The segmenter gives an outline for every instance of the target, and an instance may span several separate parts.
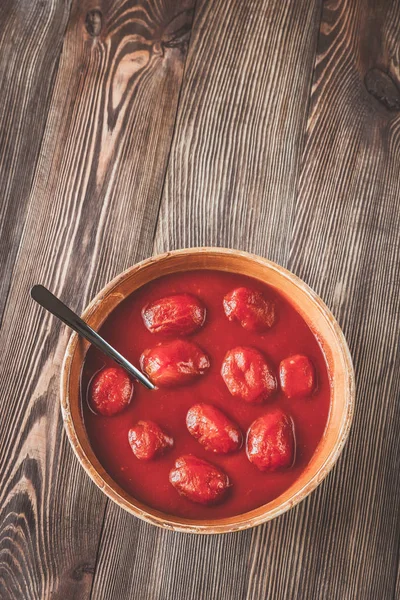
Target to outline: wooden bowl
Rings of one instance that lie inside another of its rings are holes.
[[[342,332],[333,316],[321,299],[301,280],[283,268],[263,258],[243,252],[219,248],[196,248],[175,251],[148,259],[132,267],[111,281],[94,299],[83,313],[83,319],[97,331],[114,308],[136,289],[163,275],[195,269],[210,269],[239,273],[256,278],[272,286],[289,299],[306,321],[318,339],[326,356],[331,380],[331,406],[325,432],[309,464],[292,486],[274,500],[249,512],[228,518],[207,521],[186,519],[166,514],[146,506],[123,490],[104,469],[96,457],[90,445],[83,421],[80,396],[81,369],[89,344],[74,333],[69,342],[63,363],[61,385],[61,403],[63,420],[71,445],[81,464],[98,487],[117,504],[134,515],[155,525],[174,530],[195,533],[226,533],[253,527],[276,517],[297,504],[319,485],[338,459],[348,434],[352,419],[355,393],[354,375],[350,354]]]

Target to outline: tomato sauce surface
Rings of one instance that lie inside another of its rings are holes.
[[[95,414],[88,405],[90,382],[96,373],[105,366],[116,366],[113,362],[91,346],[88,351],[82,371],[81,394],[84,422],[91,445],[102,466],[120,486],[144,504],[169,514],[194,519],[214,519],[237,515],[260,506],[276,498],[292,485],[308,464],[324,433],[330,406],[330,383],[325,357],[317,340],[304,320],[290,303],[272,288],[257,280],[237,274],[205,270],[173,274],[162,277],[142,287],[127,298],[111,313],[100,330],[101,335],[130,361],[138,366],[142,351],[172,338],[158,333],[152,333],[146,329],[141,314],[142,308],[148,303],[173,294],[188,293],[198,297],[205,304],[207,312],[204,326],[186,338],[198,344],[209,356],[211,365],[206,374],[186,385],[149,391],[135,381],[132,402],[122,413],[111,417]],[[191,407],[200,402],[211,404],[223,410],[242,430],[244,437],[252,422],[272,408],[279,407],[292,417],[295,426],[296,446],[296,459],[292,468],[275,472],[261,472],[247,459],[245,445],[238,451],[231,454],[220,455],[209,452],[187,431],[186,414]],[[280,361],[291,355],[304,354],[313,362],[317,378],[317,387],[311,397],[288,399],[280,390],[262,404],[250,404],[230,394],[221,376],[221,366],[227,351],[238,346],[250,346],[260,350],[274,367],[277,378]],[[187,454],[193,454],[218,466],[228,475],[232,485],[222,503],[210,506],[197,504],[178,494],[169,481],[169,473],[177,458]],[[223,297],[233,289],[244,286],[259,291],[276,303],[277,321],[272,328],[262,333],[249,332],[237,322],[230,322],[226,317],[223,306]],[[153,420],[174,438],[174,447],[158,458],[144,463],[136,458],[128,442],[128,431],[140,420]]]

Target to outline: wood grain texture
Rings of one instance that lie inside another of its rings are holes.
[[[195,37],[191,46],[174,141],[155,241],[155,252],[171,248],[207,245],[234,247],[266,255],[282,264],[286,262],[290,239],[290,226],[297,188],[297,183],[320,16],[320,2],[287,2],[255,0],[225,2],[218,0],[212,3],[202,2],[199,6]]]
[[[337,316],[349,342],[356,370],[357,404],[351,437],[340,462],[327,483],[304,510],[307,532],[302,546],[303,560],[297,565],[298,582],[293,589],[292,598],[315,597],[353,599],[395,598],[395,591],[400,533],[399,497],[400,493],[400,363],[399,346],[400,324],[399,300],[400,286],[400,111],[394,109],[396,93],[400,96],[400,4],[388,2],[349,2],[345,0],[324,7],[308,128],[289,266],[321,294]],[[396,88],[387,88],[383,94],[371,94],[367,75],[378,71],[388,76]],[[297,555],[290,551],[289,559],[293,563]]]
[[[76,0],[73,4],[28,207],[28,212],[0,334],[0,357],[2,412],[0,427],[0,505],[0,595],[5,598],[87,598],[90,594],[106,499],[85,475],[73,456],[63,431],[58,399],[59,373],[68,332],[34,304],[28,295],[31,285],[41,281],[78,311],[107,280],[151,251],[154,229],[172,135],[193,11],[190,2],[105,1],[98,3]]]
[[[235,246],[265,254],[282,262],[289,248],[289,226],[294,205],[304,129],[306,125],[307,100],[311,85],[320,13],[319,3],[302,2],[293,4],[257,1],[225,2],[217,0],[197,4],[178,116],[155,241],[155,252],[198,244]],[[202,538],[160,531],[125,514],[113,504],[108,504],[93,590],[93,598],[173,598],[185,600],[203,598],[229,599],[246,597],[252,571],[249,567],[253,533],[249,531],[239,534]],[[294,103],[289,102],[292,96],[300,99]]]
[[[0,255],[2,259],[2,275],[0,279],[0,323],[9,288],[14,264],[24,223],[28,198],[44,128],[58,59],[61,51],[62,42],[70,7],[70,0],[49,0],[42,2],[27,2],[23,0],[1,0],[0,5],[0,186]]]
[[[326,301],[338,318],[349,341],[356,369],[357,399],[355,419],[348,444],[337,466],[320,489],[289,515],[254,534],[251,579],[247,597],[345,599],[399,599],[399,589],[396,585],[400,528],[399,511],[399,432],[400,424],[399,401],[400,390],[399,369],[399,227],[400,113],[393,109],[393,99],[399,88],[399,7],[389,3],[372,3],[338,2],[324,4],[310,110],[288,266],[309,283]],[[371,94],[371,72],[376,80],[375,91],[388,78],[397,85]]]

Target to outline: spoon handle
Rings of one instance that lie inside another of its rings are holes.
[[[145,375],[127,360],[76,314],[47,289],[41,285],[36,285],[31,288],[31,297],[44,308],[62,321],[68,326],[83,337],[125,369],[132,376],[149,389],[155,389],[155,387]]]

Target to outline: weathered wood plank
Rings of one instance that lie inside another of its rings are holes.
[[[0,323],[10,283],[14,264],[25,219],[27,202],[45,124],[57,64],[61,50],[63,37],[68,17],[70,4],[70,0],[49,0],[42,2],[27,2],[23,0],[3,0],[0,4],[0,255],[2,259],[2,275],[0,279]]]
[[[155,250],[206,244],[241,248],[268,255],[284,263],[288,251],[291,216],[295,198],[304,128],[311,82],[311,67],[316,48],[317,31],[320,15],[320,3],[285,3],[248,0],[244,2],[215,2],[211,8],[205,1],[200,5],[198,21],[198,36],[192,48],[176,133],[155,242]]]
[[[399,45],[400,5],[387,2],[350,2],[344,1],[324,5],[305,149],[288,266],[309,283],[326,301],[338,318],[348,339],[356,368],[357,402],[354,423],[348,444],[338,465],[318,491],[290,515],[255,533],[248,598],[309,599],[394,599],[400,534],[399,506],[400,484],[400,413],[399,408],[400,386],[399,356],[400,228],[400,111],[392,107],[400,97]]]
[[[72,7],[55,87],[29,202],[26,222],[0,334],[0,395],[3,400],[0,427],[0,589],[6,598],[56,598],[89,597],[106,499],[89,480],[72,454],[63,432],[58,399],[59,372],[68,332],[33,303],[28,294],[32,283],[42,282],[78,311],[109,278],[151,252],[154,230],[173,130],[192,16],[192,2],[112,0],[100,2],[75,0]]]
[[[297,180],[300,165],[302,141],[306,123],[307,101],[310,92],[320,14],[320,2],[230,1],[198,2],[176,128],[155,242],[155,251],[200,244],[235,246],[255,251],[285,262],[289,248],[291,216],[295,205]],[[201,538],[157,530],[134,519],[110,503],[107,508],[92,598],[125,598],[132,597],[186,600],[204,598],[232,599],[245,597],[252,571],[248,564],[252,543],[252,531],[234,535]]]

